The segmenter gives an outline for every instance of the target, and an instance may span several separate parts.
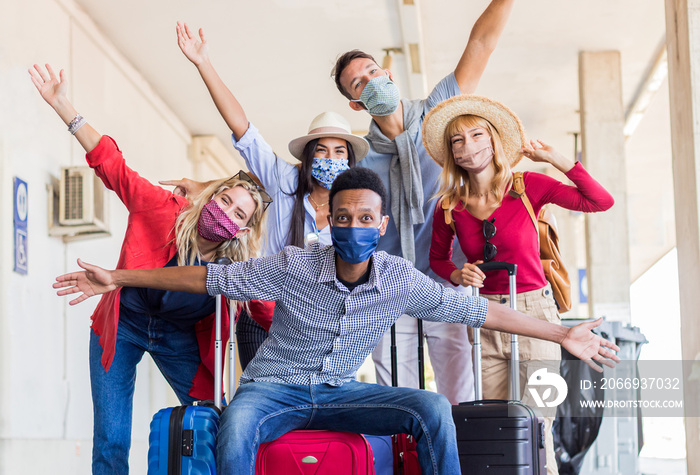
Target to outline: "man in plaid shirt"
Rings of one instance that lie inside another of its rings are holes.
[[[408,260],[374,250],[388,223],[385,206],[386,192],[377,174],[365,168],[353,168],[340,175],[334,182],[329,199],[333,246],[310,245],[306,250],[290,246],[276,255],[223,266],[216,265],[109,271],[78,261],[85,271],[58,276],[55,288],[65,288],[57,294],[83,293],[71,305],[120,286],[143,287],[198,293],[221,294],[235,300],[275,300],[276,305],[269,336],[244,372],[234,398],[221,417],[217,446],[217,473],[254,473],[257,447],[294,429],[320,429],[382,435],[405,433],[414,435],[423,474],[461,474],[450,402],[440,394],[412,388],[390,387],[355,381],[356,371],[392,323],[404,313],[424,320],[456,322],[558,342],[571,353],[597,367],[592,360],[612,366],[618,347],[589,331],[601,320],[567,328],[531,318],[501,305],[489,306],[485,298],[469,297],[438,284],[415,269]]]

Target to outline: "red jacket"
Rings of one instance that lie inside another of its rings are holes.
[[[128,223],[117,266],[118,269],[161,268],[175,256],[176,251],[174,227],[177,217],[188,204],[187,200],[149,182],[127,166],[113,138],[104,135],[95,149],[86,155],[87,162],[107,188],[115,192],[129,211]],[[105,371],[109,370],[114,357],[120,305],[120,288],[103,295],[92,316],[92,328],[98,337],[103,352],[101,361]],[[196,323],[195,328],[200,350],[201,364],[194,378],[189,394],[196,399],[214,399],[214,314]],[[229,336],[228,310],[225,305],[222,317],[222,335]],[[256,305],[263,310],[263,320],[269,320],[274,303]]]

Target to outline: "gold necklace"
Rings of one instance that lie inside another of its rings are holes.
[[[312,204],[314,207],[315,211],[317,211],[322,207],[328,204],[326,203],[324,203],[320,205],[315,201],[311,195],[310,193],[309,195],[309,199]]]

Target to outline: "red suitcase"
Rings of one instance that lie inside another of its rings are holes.
[[[271,442],[261,444],[257,454],[255,475],[374,475],[373,457],[370,445],[362,435],[353,433],[318,430],[294,430]]]

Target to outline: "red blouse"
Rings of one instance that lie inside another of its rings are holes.
[[[117,265],[118,269],[161,268],[176,254],[174,227],[177,217],[188,204],[188,200],[149,182],[127,166],[121,152],[112,138],[105,135],[94,149],[86,155],[86,160],[107,188],[115,192],[129,211],[128,223]],[[98,336],[103,352],[101,361],[105,371],[109,370],[114,357],[120,305],[120,288],[103,295],[92,316],[92,328]],[[194,324],[202,362],[194,378],[189,394],[198,399],[214,399],[214,314]],[[259,302],[251,306],[251,314],[254,307],[262,318],[253,318],[268,329],[274,303]],[[222,335],[228,336],[229,321],[227,305],[223,308]]]
[[[518,264],[517,291],[524,292],[542,288],[547,284],[540,260],[537,233],[530,217],[521,199],[506,193],[500,206],[489,216],[489,220],[495,218],[496,235],[489,241],[497,247],[496,260]],[[526,192],[536,215],[545,204],[553,203],[567,209],[585,212],[604,211],[612,207],[614,199],[578,162],[566,175],[576,186],[566,185],[544,174],[529,172],[523,173]],[[454,233],[444,218],[444,212],[439,202],[434,211],[432,241],[429,255],[431,268],[441,277],[449,281],[451,273],[458,268],[451,262]],[[453,219],[460,245],[469,262],[483,260],[483,251],[485,240],[482,229],[482,221],[469,213],[461,202],[452,212]],[[498,272],[488,275],[480,292],[484,294],[508,294],[508,278],[506,273]]]

